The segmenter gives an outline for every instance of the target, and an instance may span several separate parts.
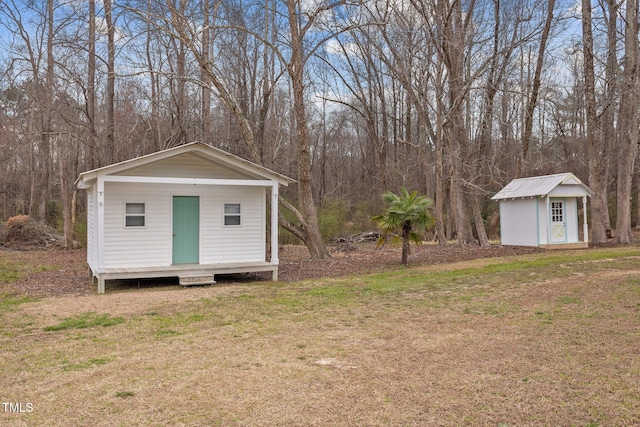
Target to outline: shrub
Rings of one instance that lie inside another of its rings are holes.
[[[27,224],[30,218],[29,215],[16,215],[11,217],[6,221],[5,226],[7,229],[18,228],[24,228]]]
[[[349,210],[349,206],[345,201],[339,200],[331,200],[322,206],[319,211],[318,217],[321,234],[325,240],[330,240],[348,233],[349,224],[348,220]]]

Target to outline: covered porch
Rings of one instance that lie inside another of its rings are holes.
[[[222,274],[247,273],[260,272],[271,272],[273,281],[278,280],[278,266],[268,262],[259,262],[243,263],[200,264],[182,264],[158,267],[128,268],[110,268],[94,276],[97,281],[99,294],[105,293],[106,281],[111,280],[152,278],[178,277],[180,286],[198,285],[215,284],[215,276]]]

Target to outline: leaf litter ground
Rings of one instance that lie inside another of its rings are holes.
[[[20,283],[3,285],[5,292],[29,282],[27,294],[42,296],[56,287],[35,286],[48,281],[69,282],[69,291],[17,306],[3,314],[0,341],[4,400],[33,403],[35,409],[31,414],[0,413],[0,423],[8,425],[90,425],[376,426],[403,425],[476,426],[556,425],[597,426],[640,424],[640,283],[637,248],[620,249],[619,255],[580,260],[576,256],[590,251],[566,252],[566,261],[543,264],[536,256],[507,251],[508,259],[487,259],[473,248],[433,248],[426,245],[415,249],[412,269],[399,268],[399,252],[392,248],[377,252],[369,246],[322,261],[309,261],[301,248],[283,248],[281,276],[290,283],[231,281],[208,287],[180,289],[171,284],[115,287],[104,296],[94,295],[93,286],[81,287],[87,280],[82,251],[60,251],[11,254],[23,261],[57,268],[34,268]],[[89,311],[124,318],[126,322],[112,326],[45,332],[44,328]],[[522,260],[522,270],[498,269],[491,266]],[[352,275],[387,271],[366,280]],[[337,278],[318,279],[322,271]]]

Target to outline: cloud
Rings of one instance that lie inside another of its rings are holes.
[[[108,26],[105,18],[100,16],[96,16],[96,33],[101,36],[107,37],[108,33]],[[126,36],[116,25],[114,33],[114,40],[116,44],[122,41],[123,43],[127,38]]]
[[[329,40],[324,47],[325,51],[327,54],[343,56],[359,56],[360,50],[357,44],[349,42],[350,43],[341,43],[335,38]]]

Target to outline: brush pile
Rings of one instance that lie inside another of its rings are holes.
[[[54,229],[43,223],[32,220],[28,215],[17,215],[9,218],[3,226],[0,232],[0,247],[4,249],[17,250],[33,250],[55,248],[60,248],[64,247],[64,237]]]

